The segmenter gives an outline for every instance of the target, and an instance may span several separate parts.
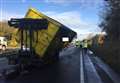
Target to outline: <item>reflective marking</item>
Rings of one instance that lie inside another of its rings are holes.
[[[98,73],[97,73],[97,70],[95,69],[95,67],[92,61],[91,60],[88,55],[84,56],[86,61],[85,61],[86,72],[87,72],[88,79],[87,79],[89,81],[89,83],[103,83]],[[91,74],[92,74],[92,75]],[[92,77],[91,77],[92,76]]]
[[[80,83],[84,83],[85,79],[84,81],[84,74],[83,63],[83,59],[82,50],[80,53]]]

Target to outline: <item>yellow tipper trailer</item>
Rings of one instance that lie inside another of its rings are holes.
[[[55,60],[57,60],[59,56],[59,52],[61,51],[64,46],[65,42],[62,41],[63,36],[64,37],[68,37],[69,38],[69,42],[71,42],[74,37],[76,36],[76,32],[73,31],[62,24],[45,15],[32,8],[30,8],[25,16],[25,18],[40,19],[47,19],[48,23],[48,25],[47,29],[37,30],[38,31],[33,31],[32,38],[32,48],[34,51],[36,57],[41,60],[45,62],[45,63],[49,63]],[[29,31],[27,30],[23,30],[23,44],[27,46],[24,47],[29,48],[30,48],[30,46],[29,42],[30,38],[29,34],[25,34]],[[19,27],[19,31],[21,30]],[[27,40],[29,41],[26,41]]]
[[[34,50],[35,48],[36,55],[37,53],[39,57],[44,57],[45,52],[46,52],[48,47],[50,44],[51,42],[52,44],[52,41],[55,36],[59,30],[60,25],[61,27],[60,23],[59,23],[44,15],[36,10],[32,8],[30,8],[27,13],[25,17],[26,18],[41,19],[47,19],[49,22],[48,28],[45,30],[41,30],[34,32],[34,36],[36,36],[37,33],[37,37],[34,38],[37,39],[38,39],[36,44],[36,42],[32,42],[34,43],[33,46]]]

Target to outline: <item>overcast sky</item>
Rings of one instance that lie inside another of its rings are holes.
[[[7,20],[11,18],[21,18],[25,16],[25,14],[29,8],[30,7],[32,7],[43,13],[48,16],[62,23],[78,33],[79,38],[83,38],[85,35],[83,34],[88,34],[95,33],[93,34],[100,32],[100,28],[98,26],[100,17],[99,19],[99,17],[101,8],[103,5],[103,1],[101,0],[1,0],[0,5],[0,21]]]

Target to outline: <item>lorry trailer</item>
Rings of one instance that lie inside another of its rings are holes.
[[[16,37],[17,35],[17,39],[21,44],[21,48],[19,52],[17,60],[14,61],[16,61],[20,64],[26,65],[30,65],[34,63],[36,64],[38,63],[42,63],[47,64],[52,63],[59,60],[59,53],[64,47],[65,46],[69,44],[74,38],[77,35],[76,32],[75,32],[59,22],[37,11],[36,9],[30,8],[27,13],[26,12],[25,18],[10,18],[12,19],[8,21],[8,23],[10,26],[18,29],[17,32],[18,30]],[[69,41],[63,41],[63,38],[68,38]]]

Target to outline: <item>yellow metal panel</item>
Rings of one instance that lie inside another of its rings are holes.
[[[59,30],[59,26],[56,24],[55,24],[49,20],[49,22],[48,29],[44,30],[42,30],[38,31],[38,35],[36,30],[35,32],[34,30],[34,37],[33,46],[35,50],[36,53],[41,57],[43,57],[45,52],[50,44],[52,40],[55,36],[57,31]],[[50,18],[46,16],[41,13],[40,13],[33,9],[29,9],[25,17],[28,18],[42,19],[43,18],[50,19]],[[36,42],[37,40],[37,44]]]

